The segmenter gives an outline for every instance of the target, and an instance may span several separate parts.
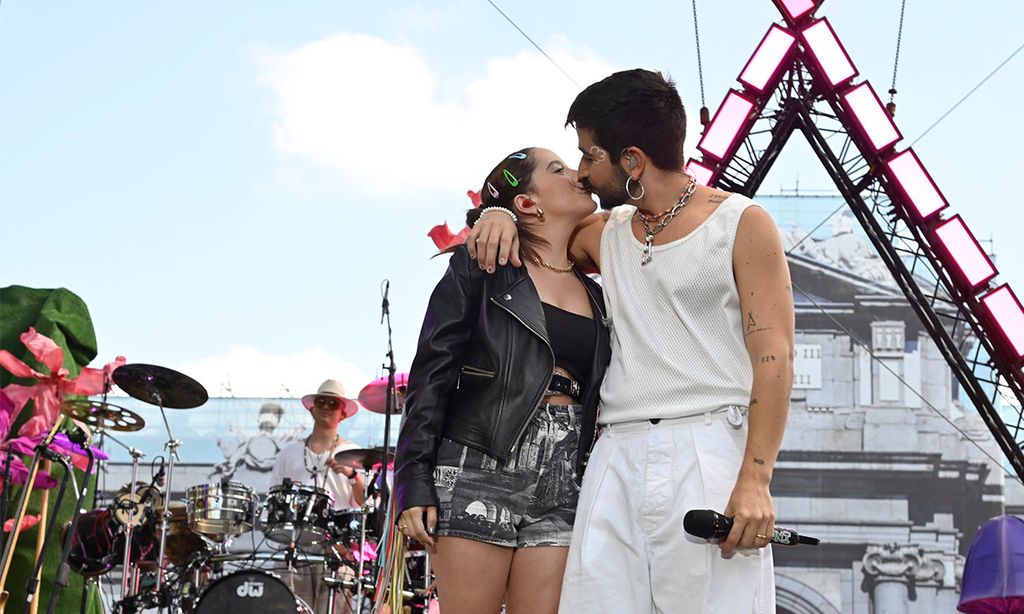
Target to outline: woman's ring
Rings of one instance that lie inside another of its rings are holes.
[[[767,536],[762,534],[756,534],[755,536],[760,539],[762,539],[767,540]]]

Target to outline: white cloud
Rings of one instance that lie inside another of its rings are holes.
[[[348,396],[355,398],[363,386],[373,379],[351,364],[318,348],[304,350],[286,354],[265,354],[252,348],[235,347],[225,356],[212,356],[182,363],[176,369],[194,378],[206,387],[210,396],[261,397],[298,397],[315,391],[325,379],[337,379],[342,383]]]
[[[463,86],[442,92],[440,75],[412,46],[398,45],[365,34],[339,33],[288,51],[264,51],[256,58],[263,78],[275,94],[279,113],[274,128],[276,144],[285,155],[341,172],[344,178],[369,194],[412,195],[421,190],[460,191],[478,186],[484,176],[506,153],[529,144],[550,147],[573,164],[577,163],[575,133],[562,127],[567,109],[579,90],[539,53],[528,51],[489,61],[482,73]],[[615,71],[608,62],[563,40],[548,44],[549,53],[579,84],[586,85]]]

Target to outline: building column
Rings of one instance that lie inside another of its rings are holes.
[[[916,599],[916,583],[921,582],[941,581],[945,571],[944,563],[915,545],[890,543],[869,545],[862,561],[863,572],[865,576],[865,586],[871,597],[873,614],[909,614],[909,602]]]

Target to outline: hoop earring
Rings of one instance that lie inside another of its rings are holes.
[[[625,190],[627,194],[632,200],[637,201],[643,198],[645,194],[645,188],[639,180],[635,180],[636,184],[640,186],[641,189],[639,195],[635,196],[633,194],[630,190],[630,182],[634,181],[631,176],[628,176],[625,185]]]
[[[544,212],[542,208],[538,207],[536,215],[537,215],[538,221],[543,222],[544,222],[545,218],[544,216]]]

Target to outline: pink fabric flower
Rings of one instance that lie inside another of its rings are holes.
[[[453,233],[446,223],[434,226],[426,235],[432,239],[439,251],[444,251],[450,248],[464,243],[470,231],[469,227],[465,227],[458,233]],[[482,204],[481,193],[470,190],[466,193],[475,208],[479,208]]]
[[[66,395],[94,395],[102,392],[106,375],[127,361],[121,356],[101,369],[83,368],[77,378],[69,379],[67,370],[63,366],[63,351],[53,340],[37,332],[33,326],[20,336],[21,341],[36,359],[48,369],[48,374],[38,372],[6,350],[0,350],[0,365],[18,378],[33,378],[39,381],[32,385],[11,384],[3,389],[14,405],[11,415],[11,423],[29,400],[33,400],[35,413],[19,430],[19,435],[33,437],[47,431],[56,419],[61,402]]]
[[[40,520],[40,515],[26,515],[22,518],[21,527],[22,532],[38,524]],[[4,524],[3,529],[5,533],[9,533],[13,531],[15,518],[9,518]]]

